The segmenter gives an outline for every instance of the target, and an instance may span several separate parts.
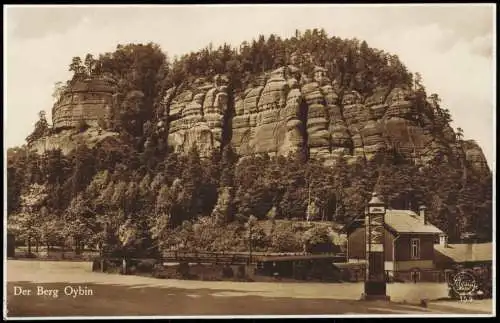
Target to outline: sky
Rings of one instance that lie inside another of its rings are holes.
[[[475,139],[482,148],[490,167],[494,168],[496,143],[495,76],[496,65],[495,22],[495,7],[491,4],[429,5],[325,5],[223,5],[103,6],[48,6],[6,6],[4,12],[4,136],[4,146],[10,147],[24,144],[26,136],[30,134],[41,110],[47,111],[47,117],[51,119],[52,95],[55,83],[72,77],[67,68],[73,56],[84,57],[86,53],[98,54],[114,50],[119,43],[140,43],[155,42],[171,57],[200,49],[212,42],[215,47],[226,42],[237,47],[242,41],[249,41],[261,34],[268,35],[273,33],[285,38],[293,36],[296,30],[322,28],[331,36],[366,40],[368,45],[397,55],[411,73],[420,72],[428,94],[438,93],[442,100],[441,105],[451,110],[453,128],[462,127],[465,139]]]

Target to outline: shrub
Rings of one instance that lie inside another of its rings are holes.
[[[237,274],[237,278],[240,279],[245,278],[246,274],[245,270],[245,266],[243,265],[239,265],[238,267]]]
[[[329,230],[325,227],[312,227],[304,233],[303,241],[306,246],[306,250],[313,253],[318,252],[333,252],[339,249],[334,245],[331,239]]]
[[[270,243],[272,251],[277,252],[300,252],[302,249],[302,245],[299,236],[295,233],[292,225],[288,224],[281,224],[276,226],[275,230],[272,233],[270,239]]]
[[[180,277],[185,278],[183,279],[189,278],[189,270],[190,272],[189,264],[185,262],[181,262],[178,267],[177,272],[182,276]]]
[[[157,263],[157,261],[153,259],[149,259],[145,260],[142,260],[138,262],[137,267],[137,271],[143,273],[152,273],[153,271],[153,269]]]
[[[269,239],[264,230],[261,226],[257,225],[252,228],[252,246],[254,250],[259,251],[265,250],[269,247],[270,243]],[[248,232],[247,234],[247,240],[248,238]]]
[[[223,278],[232,278],[234,275],[234,273],[231,267],[227,265],[222,269],[222,274]]]

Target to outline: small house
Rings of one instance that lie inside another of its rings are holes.
[[[409,210],[403,210],[387,209],[384,217],[385,221],[384,234],[384,252],[385,256],[384,267],[388,276],[394,278],[398,277],[402,280],[439,280],[440,278],[435,266],[435,253],[434,244],[443,233],[440,229],[428,222],[425,212],[425,207],[421,207],[418,214]],[[349,263],[362,263],[366,261],[365,217],[363,216],[352,221],[342,229],[347,235],[347,258]]]

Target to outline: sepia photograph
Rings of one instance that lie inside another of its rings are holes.
[[[355,4],[4,5],[4,110],[3,319],[237,318],[496,317],[495,237],[496,99],[496,4]]]

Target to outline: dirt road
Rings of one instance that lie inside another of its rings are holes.
[[[468,314],[491,313],[492,303],[487,301],[458,305],[454,302],[432,302],[428,308],[413,305],[423,298],[436,299],[446,295],[446,286],[442,284],[388,284],[388,292],[393,303],[357,301],[363,291],[363,284],[293,283],[273,283],[217,282],[174,280],[163,280],[144,277],[115,275],[91,272],[91,263],[73,262],[23,261],[9,260],[7,264],[7,305],[9,316],[66,316],[175,315],[324,315],[347,314],[382,314],[386,315],[463,313]]]

